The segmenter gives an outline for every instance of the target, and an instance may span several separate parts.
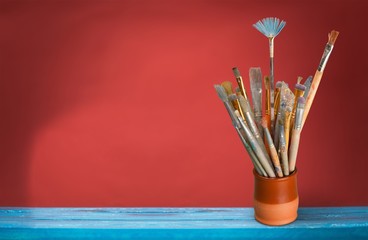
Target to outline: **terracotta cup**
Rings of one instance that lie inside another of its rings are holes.
[[[296,220],[299,201],[297,186],[297,169],[289,176],[281,178],[268,178],[261,176],[254,170],[253,171],[255,181],[254,184],[254,208],[256,220],[267,225],[273,225],[275,226],[288,224]]]

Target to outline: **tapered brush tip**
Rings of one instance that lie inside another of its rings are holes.
[[[261,121],[261,125],[263,128],[267,128],[268,126],[268,122],[266,117],[262,117]]]
[[[300,84],[296,84],[295,87],[295,89],[302,91],[305,91],[306,89],[306,87],[304,85]]]
[[[230,94],[229,96],[228,94],[228,98],[230,101],[234,101],[238,100],[238,98],[236,94]]]
[[[237,67],[233,67],[235,68],[232,68],[234,74],[236,78],[240,77],[241,76],[240,73],[239,69]]]
[[[329,37],[328,44],[333,45],[334,45],[335,42],[339,34],[339,32],[334,30],[332,30],[331,33],[328,34],[328,39]]]

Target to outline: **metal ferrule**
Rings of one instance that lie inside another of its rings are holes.
[[[302,124],[304,109],[304,107],[299,107],[298,105],[296,112],[295,120],[294,129],[299,130],[302,128]]]
[[[333,48],[333,45],[328,44],[327,43],[319,65],[318,70],[319,71],[321,72],[325,70],[324,69],[326,65]]]
[[[269,39],[269,43],[270,57],[273,58],[274,56],[274,37],[270,37]]]
[[[236,77],[236,80],[242,95],[243,95],[246,100],[248,100],[248,99],[244,85],[241,75],[240,77]]]
[[[280,147],[281,151],[283,146],[284,148],[286,145],[286,143],[284,133],[284,128],[282,124],[280,127]]]

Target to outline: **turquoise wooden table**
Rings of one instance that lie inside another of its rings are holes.
[[[10,240],[15,239],[314,239],[368,239],[368,207],[347,207],[343,208],[300,208],[298,219],[294,223],[280,227],[271,227],[260,224],[254,220],[252,208],[0,208],[0,239]]]

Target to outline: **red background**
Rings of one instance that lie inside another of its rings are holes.
[[[0,128],[0,205],[5,206],[252,206],[253,180],[250,161],[233,128],[223,105],[217,97],[213,85],[225,80],[234,81],[231,68],[237,65],[246,80],[246,86],[249,93],[248,68],[260,65],[264,74],[268,73],[268,40],[251,26],[262,17],[275,16],[285,20],[287,25],[275,41],[275,80],[284,80],[293,86],[298,75],[305,77],[315,73],[330,31],[336,28],[340,33],[303,132],[298,158],[300,202],[302,206],[368,205],[368,197],[365,174],[368,169],[366,149],[368,129],[366,122],[367,96],[367,9],[363,1],[340,1],[82,1],[2,1],[0,7],[0,105],[1,109]]]

